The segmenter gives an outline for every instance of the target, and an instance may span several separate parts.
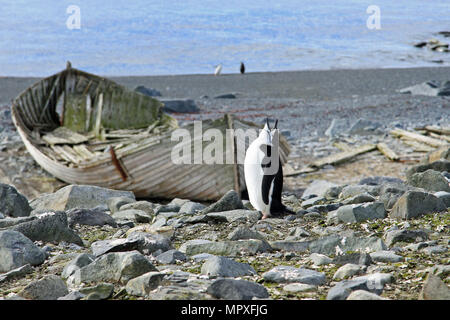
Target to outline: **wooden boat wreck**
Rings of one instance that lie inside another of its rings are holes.
[[[56,74],[38,82],[22,92],[12,103],[12,115],[13,121],[28,151],[39,165],[55,177],[67,183],[94,185],[113,189],[133,191],[137,198],[162,198],[171,199],[176,197],[204,201],[217,200],[232,188],[240,193],[246,189],[242,164],[246,151],[236,147],[238,143],[243,143],[247,148],[250,141],[238,141],[240,137],[231,137],[231,143],[224,144],[222,156],[235,158],[233,163],[217,164],[194,163],[184,164],[174,164],[171,160],[172,149],[180,142],[171,140],[172,133],[178,128],[177,120],[162,111],[163,104],[155,99],[137,92],[132,91],[107,79],[75,69],[68,64],[67,68]],[[230,115],[226,115],[222,119],[202,121],[202,132],[212,128],[220,130],[225,136],[228,129],[238,129],[259,128],[255,124],[237,119]],[[280,144],[282,164],[286,161],[290,148],[283,136]],[[194,124],[182,127],[194,135],[191,144],[195,144]],[[203,146],[208,142],[201,141]]]

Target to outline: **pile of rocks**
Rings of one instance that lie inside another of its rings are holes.
[[[53,299],[68,300],[91,299],[300,299],[448,299],[450,224],[449,160],[442,160],[429,164],[412,167],[408,172],[407,181],[389,177],[373,177],[351,185],[338,185],[324,181],[314,181],[300,197],[284,193],[284,202],[298,212],[294,215],[265,219],[234,191],[230,191],[214,204],[204,204],[185,199],[173,199],[169,204],[137,200],[132,192],[111,190],[93,186],[69,185],[54,193],[44,194],[30,202],[11,185],[0,184],[0,298],[5,299]]]

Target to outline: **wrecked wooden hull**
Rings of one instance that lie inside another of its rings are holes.
[[[76,94],[80,101],[84,101],[83,94],[93,100],[89,104],[95,105],[108,99],[105,93],[115,88],[111,96],[122,96],[129,97],[131,101],[128,106],[127,99],[121,106],[121,114],[126,114],[128,110],[136,110],[136,104],[144,100],[139,93],[135,93],[108,80],[74,69],[67,69],[58,74],[40,81],[20,94],[12,103],[12,115],[13,121],[28,151],[39,165],[58,179],[71,184],[84,184],[134,192],[137,197],[171,199],[176,197],[204,201],[213,201],[218,199],[231,189],[241,192],[245,190],[245,183],[242,163],[246,153],[236,147],[237,138],[232,138],[230,143],[223,145],[223,159],[234,159],[234,163],[214,164],[176,164],[172,162],[172,150],[180,141],[172,141],[172,132],[177,128],[172,118],[156,109],[151,116],[156,115],[155,123],[169,123],[160,132],[150,126],[135,130],[128,136],[119,130],[109,132],[107,123],[102,123],[102,139],[97,139],[99,128],[95,126],[102,111],[93,112],[93,116],[88,117],[71,128],[80,131],[91,140],[70,141],[66,143],[49,138],[64,123],[56,109],[63,94],[65,104],[69,89]],[[203,132],[209,129],[217,129],[226,137],[228,129],[259,128],[254,124],[239,120],[227,114],[223,119],[202,121]],[[283,164],[286,160],[290,150],[287,141],[282,136],[280,152]],[[190,145],[195,145],[194,126],[190,125],[182,128],[188,130],[193,138]],[[114,137],[127,137],[109,140],[107,136]],[[251,141],[246,141],[247,148]],[[96,134],[91,133],[97,130]]]

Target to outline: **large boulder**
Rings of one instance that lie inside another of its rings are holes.
[[[420,294],[420,299],[427,300],[450,300],[450,290],[449,286],[438,277],[430,273],[429,273]]]
[[[19,232],[8,230],[0,231],[0,273],[7,272],[22,266],[29,264],[33,266],[42,264],[46,258],[45,252],[39,248],[29,239]]]
[[[401,196],[393,207],[390,213],[390,217],[395,219],[402,220],[420,217],[425,214],[444,211],[447,209],[443,201],[432,194],[424,192],[416,191],[408,191]]]
[[[0,212],[7,216],[14,217],[20,217],[29,216],[32,210],[30,206],[26,197],[19,193],[13,186],[6,184],[0,183]]]
[[[43,278],[39,280],[33,281],[18,293],[18,295],[24,298],[34,300],[56,300],[60,297],[66,296],[69,292],[65,282],[59,277],[55,275],[48,275]]]
[[[408,178],[414,174],[426,171],[430,169],[440,172],[446,172],[444,171],[450,172],[450,161],[446,160],[440,160],[427,164],[422,164],[416,165],[407,170],[406,173],[407,178]]]
[[[62,188],[54,193],[43,195],[33,200],[30,204],[33,209],[38,210],[59,210],[64,211],[76,208],[79,209],[92,209],[99,206],[106,206],[108,199],[115,197],[126,197],[135,200],[134,194],[130,191],[123,191],[115,190],[89,185],[69,185]]]
[[[441,191],[450,192],[450,186],[448,181],[440,172],[430,169],[422,172],[415,173],[409,176],[407,182],[411,185],[415,187],[422,188],[428,191]]]

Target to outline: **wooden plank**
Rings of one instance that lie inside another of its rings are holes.
[[[58,144],[78,144],[83,143],[88,141],[88,138],[85,136],[77,133],[67,128],[63,127],[58,127],[58,128],[49,133],[45,134],[42,138],[45,142],[51,145]]]
[[[446,142],[420,134],[400,129],[395,129],[390,132],[395,136],[403,137],[408,139],[413,140],[430,145],[434,147],[438,147],[446,145]]]
[[[450,142],[450,136],[442,135],[431,132],[429,132],[430,136],[434,138],[435,138],[449,142]]]
[[[435,150],[436,149],[428,145],[412,140],[405,139],[401,139],[402,142],[407,145],[411,147],[417,152],[427,152]]]
[[[346,151],[323,158],[316,161],[311,164],[311,167],[315,167],[320,168],[326,165],[331,164],[336,164],[347,161],[360,154],[375,150],[377,146],[373,144],[368,144],[356,148],[350,151]]]
[[[399,160],[399,156],[391,149],[385,143],[381,142],[382,143],[378,143],[377,146],[378,150],[383,154],[390,160],[394,161],[398,161]]]
[[[301,169],[297,170],[289,171],[285,173],[283,173],[283,176],[290,177],[288,176],[293,176],[301,174],[311,173],[317,171],[318,169],[317,167],[315,168],[308,166],[306,166]]]
[[[352,147],[345,143],[341,142],[334,142],[333,145],[334,146],[342,151],[348,151],[352,150]]]
[[[430,126],[426,126],[425,129],[426,130],[430,132],[436,133],[442,135],[450,135],[450,127],[446,127]]]

